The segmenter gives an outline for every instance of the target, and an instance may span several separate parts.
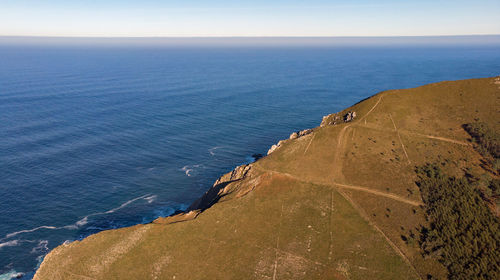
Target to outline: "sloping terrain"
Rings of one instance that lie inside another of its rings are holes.
[[[152,223],[98,233],[83,240],[59,246],[46,256],[34,279],[430,279],[447,277],[446,268],[434,257],[423,257],[418,238],[419,230],[428,224],[423,201],[417,184],[416,167],[429,163],[442,163],[442,169],[450,175],[481,174],[488,168],[482,155],[475,150],[469,135],[463,128],[464,124],[480,121],[499,131],[500,78],[485,78],[432,84],[412,89],[385,91],[365,100],[341,112],[325,117],[321,126],[301,136],[281,142],[271,154],[250,165],[242,166],[221,177],[203,197],[192,205],[188,212],[171,217],[161,218]],[[349,111],[357,113],[353,121],[344,122],[342,118]],[[495,205],[490,203],[491,212],[496,211]]]

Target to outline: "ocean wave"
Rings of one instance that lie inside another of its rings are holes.
[[[148,204],[149,204],[155,201],[157,197],[157,195],[150,195],[152,196],[148,196],[143,199],[146,200]]]
[[[208,150],[210,154],[210,155],[215,156],[215,150],[222,148],[221,146],[216,146],[214,147],[208,149]]]
[[[23,243],[35,243],[38,241],[34,240],[18,239],[14,239],[16,240],[11,240],[6,242],[0,243],[0,249],[4,247],[12,247],[21,245]]]
[[[130,200],[122,204],[118,207],[112,209],[105,212],[98,213],[89,215],[88,217],[105,214],[108,214],[113,213],[119,210],[136,201],[141,199],[145,199],[146,197],[151,196],[151,194],[147,194]]]
[[[0,248],[7,247],[16,246],[20,244],[20,240],[10,240],[12,241],[3,242],[5,243],[0,243]]]
[[[195,165],[187,165],[181,168],[180,170],[185,172],[186,176],[191,177],[193,175],[193,171],[198,168],[203,167],[203,165],[201,164],[197,164]]]
[[[3,241],[23,233],[29,233],[37,231],[43,229],[56,230],[61,229],[65,229],[74,230],[79,228],[88,223],[88,219],[95,216],[104,215],[113,213],[121,209],[138,200],[143,199],[147,201],[147,203],[151,203],[155,200],[157,195],[147,194],[142,196],[132,199],[123,203],[119,206],[110,210],[103,212],[99,212],[88,215],[79,220],[73,224],[58,227],[56,226],[47,226],[45,225],[30,229],[22,230],[7,234],[5,237],[1,238],[0,241]],[[0,243],[1,245],[5,243]],[[7,243],[9,242],[4,242]]]
[[[24,274],[25,273],[17,272],[14,270],[10,270],[12,271],[0,275],[0,280],[10,280],[14,278],[19,278],[23,276]]]
[[[40,240],[38,244],[38,245],[33,248],[32,248],[31,252],[32,254],[39,253],[44,253],[48,251],[49,250],[48,245],[49,241],[47,240]]]
[[[31,229],[24,230],[18,231],[11,233],[7,234],[4,238],[0,239],[0,241],[2,241],[13,237],[20,234],[24,233],[28,233],[40,230],[41,229],[52,229],[50,230],[57,229],[61,228],[63,227],[49,226],[41,226]]]
[[[147,194],[142,196],[141,196],[130,200],[123,203],[119,206],[110,210],[103,212],[99,212],[88,215],[84,217],[75,223],[70,225],[65,226],[62,228],[71,229],[76,229],[88,223],[88,218],[96,216],[104,215],[113,213],[140,199],[144,199],[150,203],[153,201],[149,202],[151,199],[152,195],[151,194]]]

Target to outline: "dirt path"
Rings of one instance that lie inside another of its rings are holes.
[[[334,170],[333,171],[333,176],[335,179],[335,181],[343,181],[344,177],[342,171],[343,161],[342,157],[342,153],[344,150],[343,144],[343,140],[346,130],[351,126],[349,125],[345,125],[339,133],[336,147],[334,156],[333,165]]]
[[[351,204],[353,208],[357,210],[357,211],[364,220],[369,224],[378,232],[379,232],[386,241],[393,249],[408,265],[412,270],[417,277],[417,278],[422,279],[418,273],[416,269],[407,257],[387,236],[376,224],[371,221],[369,217],[363,209],[359,206],[346,194],[341,190],[337,190],[342,196],[345,199]]]
[[[351,124],[346,124],[339,133],[337,140],[337,146],[335,152],[333,164],[334,168],[334,172],[333,172],[335,180],[336,181],[342,181],[344,178],[342,171],[342,165],[343,167],[342,158],[342,153],[344,149],[343,145],[345,141],[343,141],[346,130],[351,127]],[[378,106],[382,99],[382,95],[379,98],[372,108],[363,116],[358,120],[358,122],[364,119]]]
[[[389,114],[389,116],[391,120],[394,127],[394,131],[396,131],[399,141],[402,147],[404,153],[407,159],[409,164],[411,164],[411,162],[407,153],[406,149],[402,140],[399,132],[393,119],[391,114]]]
[[[381,101],[382,100],[382,96],[380,96],[378,100],[374,105],[364,116],[359,119],[359,121],[360,121],[366,118],[378,105]]]
[[[333,187],[336,189],[350,189],[365,192],[379,196],[381,196],[399,201],[405,203],[415,206],[419,206],[423,203],[416,201],[412,200],[390,193],[388,193],[371,188],[367,187],[350,185],[351,184],[344,184],[333,182],[332,185],[326,185],[320,184],[302,179],[294,175],[287,173],[272,170],[268,170],[257,165],[253,166],[263,172],[267,172],[273,174],[277,174],[286,176],[294,180],[314,185],[320,185],[324,186]]]
[[[466,146],[472,146],[472,144],[467,142],[457,140],[449,138],[438,136],[429,135],[423,134],[417,132],[401,129],[397,130],[397,131],[403,134],[411,135],[419,137],[437,140],[455,144]],[[356,124],[356,126],[361,127],[382,131],[393,131],[393,130],[385,128],[377,127],[369,125],[363,124]]]
[[[381,95],[378,100],[370,110],[353,124],[347,124],[339,132],[337,140],[337,144],[333,161],[334,170],[333,173],[334,180],[330,186],[335,188],[343,198],[347,200],[358,213],[378,232],[379,232],[386,241],[393,249],[408,265],[420,280],[420,276],[413,265],[403,252],[386,235],[368,216],[363,209],[363,208],[356,204],[343,190],[348,189],[358,191],[366,192],[371,194],[388,198],[414,206],[419,206],[423,204],[421,202],[415,201],[393,194],[384,192],[370,188],[339,183],[338,182],[344,180],[342,169],[343,163],[343,156],[346,132],[351,126],[360,125],[360,121],[366,118],[378,106],[382,99]],[[290,174],[271,170],[267,170],[255,163],[254,166],[263,171],[284,175],[293,179],[311,184],[315,184],[315,183],[307,181]],[[397,133],[404,152],[409,162],[410,162],[409,158],[394,121],[391,115],[391,120]],[[277,259],[276,259],[274,269],[273,280],[276,276],[277,263]],[[443,140],[441,137],[427,137],[445,141],[450,139]],[[307,151],[313,139],[311,139],[304,153]],[[276,250],[278,250],[278,244],[277,242]],[[447,142],[456,142],[452,140]]]
[[[328,260],[330,261],[332,260],[333,252],[333,241],[332,222],[332,218],[334,209],[333,198],[333,191],[331,191],[330,196],[329,223],[329,249]]]
[[[304,155],[305,155],[309,148],[316,134],[313,133],[311,138],[305,150],[304,151]]]
[[[415,206],[421,206],[422,204],[423,203],[417,201],[411,200],[389,193],[377,190],[370,188],[363,187],[344,184],[336,183],[333,184],[337,186],[337,187],[345,189],[349,189],[354,190],[361,191],[369,193],[376,195],[385,197],[399,201],[405,203]]]
[[[73,273],[69,271],[65,270],[65,271],[62,272],[65,273],[66,273],[74,277],[76,277],[80,279],[95,280],[97,279],[95,278],[94,278],[87,276],[74,273]]]
[[[278,261],[279,243],[281,226],[283,217],[283,210],[284,206],[282,202],[282,205],[280,215],[280,220],[278,230],[278,234],[276,243],[275,254],[275,258],[273,274],[273,280],[276,280],[277,269]]]
[[[406,130],[401,130],[401,132],[417,136],[432,139],[438,140],[442,141],[456,144],[461,145],[468,146],[472,146],[472,144],[470,143],[465,142],[448,138],[436,136],[422,134]]]
[[[387,242],[394,250],[409,266],[418,278],[421,279],[420,276],[413,265],[403,252],[396,246],[374,222],[373,223],[361,207],[356,204],[352,199],[341,190],[344,188],[368,192],[373,194],[390,198],[416,206],[420,205],[420,203],[399,197],[399,196],[382,192],[368,188],[355,186],[333,182],[333,184],[337,186],[337,190],[357,211],[376,231],[380,233]],[[339,181],[339,179],[344,179],[342,171],[342,160],[341,155],[344,150],[343,143],[345,132],[351,125],[346,125],[340,132],[338,137],[336,150],[334,160],[334,181]],[[366,118],[378,105],[382,99],[381,95],[375,105],[363,116],[355,123],[360,123],[364,118],[366,123]],[[408,161],[409,159],[398,132],[399,138]],[[393,120],[394,127],[397,133],[397,130]]]

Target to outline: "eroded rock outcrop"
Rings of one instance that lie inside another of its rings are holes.
[[[225,174],[217,179],[211,188],[200,198],[190,205],[186,212],[194,211],[198,210],[202,211],[208,208],[219,200],[223,196],[227,193],[226,187],[231,183],[245,178],[251,169],[251,164],[246,164],[237,167],[230,172]]]
[[[336,114],[331,114],[329,115],[323,116],[322,123],[321,121],[320,127],[323,127],[329,125],[336,125],[340,119],[340,117]]]
[[[495,85],[499,85],[499,89],[500,87],[500,76],[499,76],[495,78],[493,82]]]
[[[267,155],[271,154],[273,152],[279,148],[282,144],[284,141],[285,140],[281,140],[276,144],[272,145],[270,149],[268,150]]]
[[[294,132],[290,135],[289,139],[296,139],[303,136],[307,135],[313,132],[313,129],[307,129],[305,130]]]
[[[350,111],[345,115],[344,116],[344,122],[349,122],[353,120],[355,117],[356,119],[356,112],[354,111]]]

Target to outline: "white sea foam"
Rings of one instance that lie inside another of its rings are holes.
[[[110,210],[103,212],[94,213],[86,216],[79,220],[73,224],[68,225],[59,227],[53,226],[40,226],[32,229],[22,230],[7,234],[5,237],[0,239],[1,242],[5,240],[24,233],[29,233],[43,229],[48,229],[52,230],[61,229],[77,229],[82,226],[88,223],[88,218],[91,217],[101,215],[110,214],[121,209],[134,202],[141,199],[145,199],[149,204],[157,197],[151,194],[147,194],[142,196],[135,198],[125,202],[119,206]],[[1,245],[5,243],[0,243]],[[4,242],[7,243],[9,242]]]
[[[32,247],[31,253],[43,253],[48,251],[48,240],[40,240],[38,244],[38,245],[33,248]]]
[[[79,227],[84,225],[88,223],[88,217],[85,217],[81,219],[74,224],[78,227]]]
[[[90,215],[87,217],[98,215],[105,214],[109,214],[121,209],[134,202],[138,200],[142,199],[151,195],[152,194],[147,194],[130,200],[122,204],[118,207],[112,209],[103,213],[98,213]]]
[[[185,172],[185,174],[189,177],[191,176],[190,173],[192,170],[189,165],[187,165],[181,168],[181,170]]]
[[[215,150],[222,148],[221,146],[215,146],[217,147],[213,147],[209,149],[208,148],[209,153],[213,156],[215,156]]]
[[[65,226],[62,228],[71,229],[76,229],[88,223],[88,218],[90,217],[108,214],[114,213],[115,212],[138,200],[143,199],[147,199],[149,204],[150,203],[148,199],[148,198],[152,197],[151,194],[147,194],[127,201],[119,206],[110,210],[103,212],[99,212],[88,215],[84,217],[75,223],[70,225]]]
[[[40,226],[38,227],[32,229],[24,230],[23,230],[7,234],[4,238],[0,239],[0,241],[13,237],[19,234],[26,233],[28,233],[36,231],[42,229],[51,229],[51,230],[55,229],[59,229],[61,227],[49,226]]]
[[[187,165],[181,168],[180,170],[184,171],[187,176],[189,177],[193,175],[192,172],[195,170],[193,169],[199,168],[204,166],[201,164],[197,164],[195,165]]]
[[[72,230],[77,229],[84,225],[88,223],[88,217],[90,216],[85,216],[85,217],[77,221],[76,223],[69,225],[64,226],[63,228]]]
[[[12,270],[4,274],[1,274],[0,276],[0,280],[10,280],[14,278],[16,278],[20,276],[24,275],[24,273],[17,272],[14,270]]]
[[[144,200],[146,200],[148,204],[152,203],[155,199],[156,201],[157,195],[152,195],[150,196],[144,197]]]
[[[7,247],[16,246],[20,244],[20,241],[18,240],[10,240],[12,241],[3,242],[5,243],[0,243],[0,248]]]

